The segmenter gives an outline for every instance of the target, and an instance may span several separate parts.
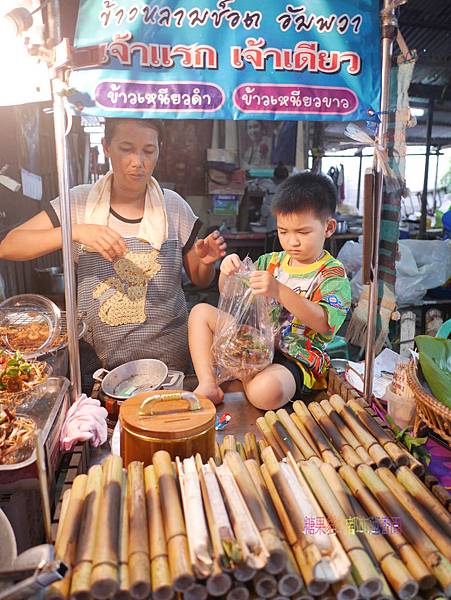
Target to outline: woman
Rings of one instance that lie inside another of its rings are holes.
[[[194,284],[205,287],[214,279],[214,262],[225,255],[226,244],[216,231],[203,240],[195,240],[201,224],[187,203],[175,192],[162,189],[152,176],[158,160],[162,139],[162,122],[155,120],[121,119],[107,119],[103,144],[105,155],[111,160],[112,170],[94,185],[81,185],[71,190],[71,206],[78,279],[78,309],[85,314],[88,327],[86,339],[94,348],[103,365],[110,369],[131,360],[142,358],[159,358],[173,369],[185,371],[188,357],[187,340],[187,310],[181,285],[183,266]],[[47,254],[62,247],[61,229],[59,225],[59,198],[51,202],[51,209],[40,213],[8,234],[0,245],[0,259],[27,260]]]

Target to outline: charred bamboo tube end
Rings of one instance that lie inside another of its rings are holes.
[[[207,600],[208,594],[206,587],[202,584],[197,583],[197,584],[192,585],[190,589],[184,592],[183,597],[184,600]]]
[[[234,588],[229,591],[226,597],[226,600],[249,600],[250,594],[248,589],[244,586],[238,585],[240,586],[235,586]]]
[[[312,580],[312,581],[307,584],[307,591],[313,596],[322,596],[327,591],[329,587],[329,583],[325,581]]]
[[[254,590],[257,596],[264,598],[271,598],[277,594],[278,587],[275,577],[267,573],[259,572],[255,577],[253,583]]]
[[[171,600],[174,596],[174,591],[170,585],[163,585],[156,589],[152,591],[152,598],[155,600]]]
[[[340,584],[336,584],[337,587],[336,592],[336,600],[358,600],[359,594],[357,587],[351,584],[345,584],[340,587],[339,588]]]
[[[193,585],[194,581],[194,577],[189,574],[182,574],[175,578],[173,582],[173,587],[175,591],[180,592],[185,592]]]
[[[287,558],[286,554],[283,548],[275,548],[273,549],[268,549],[269,553],[269,558],[265,570],[269,573],[273,575],[279,574],[284,570],[286,566]]]
[[[210,576],[206,583],[206,588],[210,596],[217,597],[225,596],[231,588],[232,584],[232,579],[227,573],[223,572],[219,572]]]
[[[293,573],[286,573],[280,577],[277,585],[278,591],[282,596],[286,596],[290,597],[298,594],[301,590],[303,586],[303,581],[300,575]]]
[[[235,578],[238,582],[243,583],[250,581],[255,577],[257,571],[253,568],[244,563],[240,563],[236,568],[233,573]]]

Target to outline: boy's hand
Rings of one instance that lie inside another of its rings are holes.
[[[272,274],[267,271],[256,271],[250,274],[250,286],[252,290],[254,295],[261,295],[270,297],[278,299],[279,293],[279,282],[274,278]]]
[[[223,275],[228,276],[232,275],[237,272],[238,272],[241,266],[241,260],[237,254],[230,254],[224,258],[222,262],[220,267],[220,271]]]
[[[204,239],[198,239],[194,245],[195,253],[203,264],[208,265],[212,264],[225,255],[226,248],[227,246],[224,239],[221,235],[219,231],[216,230]]]

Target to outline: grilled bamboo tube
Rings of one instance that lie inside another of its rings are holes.
[[[330,463],[335,468],[339,468],[342,463],[341,459],[337,457],[336,453],[331,448],[321,428],[312,416],[303,402],[299,401],[295,401],[293,404],[293,408],[296,414],[291,416],[295,424],[300,428],[302,427],[305,432],[310,432],[314,438],[316,446],[318,449],[323,460]]]
[[[265,568],[268,573],[273,574],[278,574],[285,568],[287,559],[286,554],[272,520],[266,509],[265,505],[244,463],[238,453],[229,452],[226,457],[226,462],[232,473],[235,479],[257,527],[260,532],[263,541],[269,554],[269,558]]]
[[[185,524],[176,482],[170,456],[168,452],[161,450],[154,453],[152,460],[157,479],[168,551],[169,564],[172,580],[172,586],[177,592],[187,591],[194,581],[189,553]]]
[[[224,461],[225,454],[228,450],[232,450],[235,451],[236,449],[236,443],[235,436],[233,435],[228,434],[224,436],[222,446],[222,458]]]
[[[331,586],[332,591],[335,595],[336,600],[358,600],[359,596],[359,590],[351,573],[346,579],[341,582],[336,583]]]
[[[82,517],[87,480],[87,475],[78,475],[74,481],[70,493],[65,516],[63,521],[60,520],[55,546],[55,555],[56,559],[64,561],[69,568],[73,566],[76,555],[77,543]],[[69,572],[63,580],[53,583],[50,587],[47,593],[47,597],[52,600],[68,599],[71,582],[71,576]]]
[[[259,451],[255,434],[251,432],[246,432],[244,439],[244,446],[247,459],[254,459],[259,466],[261,463]]]
[[[121,523],[119,545],[119,583],[118,590],[114,596],[114,600],[129,600],[130,596],[130,584],[128,568],[128,560],[129,524],[129,517],[127,507],[127,473],[124,469],[123,474],[120,523]]]
[[[122,487],[122,461],[120,457],[111,454],[103,463],[103,480],[101,506],[98,514],[93,567],[91,577],[91,595],[98,600],[104,600],[114,595],[118,589],[118,573],[119,539]]]
[[[265,482],[260,468],[256,461],[252,459],[249,459],[244,463],[260,496],[264,504],[266,510],[269,515],[273,525],[276,530],[278,535],[281,540],[284,540],[285,538],[281,522],[275,509]]]
[[[330,404],[338,413],[343,419],[354,434],[364,446],[379,467],[389,467],[391,464],[391,460],[389,456],[383,448],[371,434],[363,427],[350,407],[346,405],[343,399],[337,395],[332,395],[330,399]]]
[[[264,449],[269,446],[269,444],[266,439],[259,439],[257,443],[258,445],[260,456]]]
[[[383,468],[378,468],[376,473],[404,507],[416,521],[437,547],[449,561],[451,557],[451,549],[450,538],[442,529],[437,526],[436,522],[432,519],[430,514],[419,504],[410,495],[389,469]]]
[[[236,585],[227,593],[226,598],[226,600],[249,600],[250,594],[248,589],[243,585]]]
[[[253,586],[255,593],[258,597],[265,598],[270,598],[274,597],[277,593],[277,582],[274,576],[264,572],[260,572],[255,575],[253,582]]]
[[[150,554],[151,568],[152,595],[155,600],[169,600],[173,597],[172,582],[169,566],[168,554],[166,540],[163,523],[158,485],[154,467],[151,465],[146,467],[144,471],[146,495],[146,504],[148,519],[148,533]]]
[[[218,465],[222,464],[222,459],[221,450],[218,442],[216,439],[215,444],[215,452],[214,459],[216,464]]]
[[[315,457],[319,460],[319,458],[316,449],[312,448],[309,443],[302,434],[288,413],[285,409],[280,409],[276,411],[277,417],[284,426],[299,449],[304,459],[309,459]]]
[[[206,600],[208,596],[208,593],[206,588],[203,584],[199,583],[194,583],[188,590],[183,593],[183,600]]]
[[[276,413],[273,411],[267,411],[264,417],[274,436],[285,455],[289,452],[291,452],[296,461],[303,460],[303,456],[299,449],[292,439],[288,431],[278,419]]]
[[[130,591],[133,598],[137,600],[143,600],[149,596],[151,591],[151,582],[148,537],[145,533],[147,529],[147,518],[143,463],[138,461],[133,461],[128,466],[127,491],[127,506],[129,518],[128,570],[129,571]]]
[[[282,460],[285,455],[283,451],[275,437],[272,431],[264,417],[259,417],[256,421],[257,426],[263,435],[266,441],[272,448],[278,460]]]
[[[410,541],[420,554],[447,594],[451,594],[451,568],[448,561],[438,552],[437,548],[419,526],[410,514],[371,468],[361,464],[357,471],[358,475],[380,502],[385,510],[389,514],[396,515],[402,520],[403,530]]]
[[[78,600],[83,600],[89,597],[90,591],[90,580],[94,555],[96,528],[102,488],[102,467],[98,464],[89,469],[87,478],[81,525],[78,541],[75,562],[75,566],[72,572],[71,593],[71,598]]]
[[[371,466],[375,466],[375,463],[366,450],[352,432],[345,424],[341,418],[326,399],[320,402],[320,406],[328,416],[339,432],[346,441],[354,450],[360,458],[362,462]]]
[[[436,579],[413,546],[408,541],[400,532],[389,531],[387,535],[388,539],[398,552],[407,568],[417,582],[422,590],[431,588],[436,584]],[[367,514],[373,517],[381,516],[384,512],[384,510],[354,470],[350,466],[346,465],[339,470],[340,475],[359,502],[364,508]]]
[[[410,464],[409,454],[395,443],[394,436],[383,428],[355,399],[350,399],[347,403],[348,405],[354,412],[361,422],[372,435],[377,439],[379,443],[386,451],[397,466],[408,465]]]
[[[294,556],[291,550],[286,542],[283,542],[286,548],[287,560],[286,569],[285,573],[278,578],[277,588],[280,595],[288,597],[291,597],[300,593],[304,586],[304,582]]]
[[[321,405],[315,402],[311,402],[308,407],[309,411],[323,430],[329,440],[347,463],[354,467],[364,462],[335,426],[333,422],[324,411],[321,406]]]
[[[425,475],[425,471],[426,471],[425,467],[421,462],[411,455],[409,455],[409,467],[414,473],[416,475],[419,477],[423,477]]]
[[[399,467],[396,472],[396,477],[404,487],[424,508],[431,511],[446,533],[451,539],[451,515],[438,500],[411,470],[407,467]]]

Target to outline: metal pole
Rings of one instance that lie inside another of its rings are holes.
[[[425,164],[423,188],[421,200],[420,238],[426,238],[427,220],[427,200],[428,186],[429,164],[431,145],[432,128],[434,107],[434,99],[429,99],[427,127],[426,144]]]
[[[438,176],[439,164],[440,148],[441,147],[437,146],[436,151],[436,162],[435,177],[434,184],[433,201],[433,205],[434,215],[437,208],[437,190]]]
[[[76,400],[81,395],[81,378],[78,335],[78,321],[76,299],[76,285],[73,254],[72,229],[69,185],[68,156],[65,129],[66,124],[65,120],[66,114],[62,93],[63,83],[59,78],[54,78],[52,82],[54,120],[55,140],[60,200],[62,243],[64,274],[67,329],[70,372],[73,399]]]
[[[362,167],[363,157],[363,153],[361,149],[359,152],[359,165],[358,184],[357,191],[356,208],[359,209],[360,205],[360,201],[361,183]]]
[[[365,372],[364,391],[366,399],[370,402],[372,394],[372,390],[375,354],[374,349],[378,300],[378,278],[379,244],[383,190],[383,179],[381,165],[376,160],[376,168],[379,175],[376,179],[374,225],[371,277],[369,296],[368,322],[365,353]],[[397,23],[394,12],[394,8],[390,8],[391,4],[390,0],[384,0],[384,9],[382,15],[381,33],[382,43],[382,83],[381,88],[380,123],[378,131],[378,141],[385,149],[387,144],[386,137],[388,126],[388,115],[390,96],[390,77],[393,46],[393,41],[396,35]]]

